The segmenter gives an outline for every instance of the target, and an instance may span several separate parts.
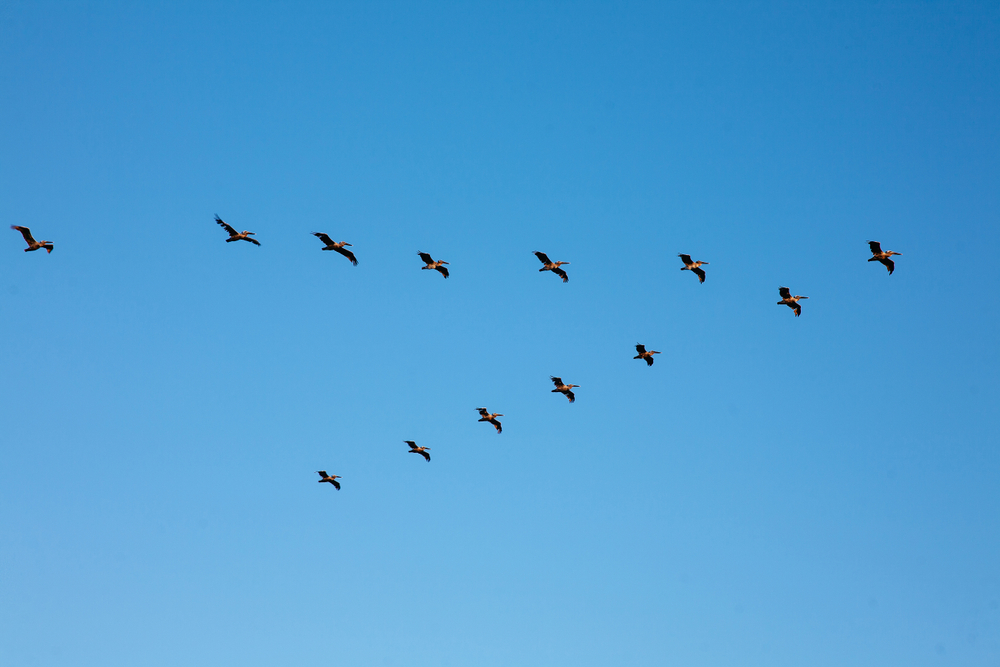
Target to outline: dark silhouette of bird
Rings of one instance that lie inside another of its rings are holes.
[[[552,262],[546,254],[538,251],[534,251],[534,255],[543,263],[543,267],[538,272],[550,271],[560,277],[564,283],[568,282],[568,276],[565,271],[560,268],[561,265],[568,265],[571,263],[562,261],[556,262]]]
[[[797,318],[801,313],[801,305],[797,302],[801,299],[807,299],[810,297],[798,295],[792,296],[788,287],[779,287],[779,293],[782,298],[777,304],[780,305],[788,305],[794,312]]]
[[[502,427],[501,422],[496,418],[504,415],[500,413],[489,413],[487,409],[482,407],[476,409],[482,417],[477,421],[482,422],[489,422],[495,427],[498,434],[502,433]]]
[[[257,246],[261,245],[257,240],[251,237],[256,233],[245,230],[242,232],[238,232],[231,226],[216,215],[215,218],[216,222],[226,230],[229,234],[230,238],[226,239],[226,243],[240,240],[247,241]]]
[[[654,362],[652,355],[661,353],[657,351],[647,351],[643,344],[636,344],[635,348],[638,353],[633,359],[644,359],[648,366],[652,366]]]
[[[550,377],[556,388],[552,390],[552,393],[563,393],[568,399],[570,403],[575,402],[575,395],[571,389],[580,385],[570,384],[564,384],[560,377],[550,376]]]
[[[430,460],[430,456],[427,452],[431,449],[428,447],[418,447],[414,441],[404,441],[410,448],[409,453],[415,453],[419,454],[424,457],[427,462],[431,461]]]
[[[347,258],[356,267],[358,262],[353,252],[345,249],[345,245],[349,247],[353,245],[344,241],[335,243],[328,235],[324,233],[314,232],[313,235],[321,240],[326,245],[321,250],[328,251],[335,251]]]
[[[689,270],[698,276],[700,283],[704,283],[706,275],[704,270],[698,267],[705,265],[708,265],[708,262],[698,261],[692,261],[691,256],[686,254],[680,254],[678,255],[686,265],[679,270]]]
[[[316,472],[321,476],[321,479],[317,482],[322,483],[327,482],[331,484],[339,491],[341,488],[341,484],[335,480],[342,477],[338,475],[328,475],[326,471],[321,470]]]
[[[868,241],[873,257],[869,258],[868,261],[877,261],[883,264],[887,269],[890,276],[894,271],[894,263],[890,256],[897,255],[901,256],[901,253],[890,251],[882,251],[880,243],[876,241]]]
[[[421,270],[428,269],[436,270],[442,274],[446,280],[449,276],[449,270],[442,265],[448,265],[448,262],[442,261],[436,261],[427,253],[417,252],[421,259],[426,264]]]
[[[24,251],[29,252],[44,248],[50,254],[55,245],[51,242],[45,240],[41,241],[36,241],[32,236],[29,228],[22,226],[12,225],[11,228],[21,233],[28,246]]]

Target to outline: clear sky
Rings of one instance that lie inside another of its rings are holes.
[[[998,3],[75,3],[5,2],[0,5],[0,516],[0,662],[6,665],[373,665],[996,666],[1000,660],[1000,264],[1000,7]],[[262,247],[226,242],[213,215],[256,233]],[[321,249],[313,230],[353,244],[360,266]],[[570,263],[568,285],[539,270],[535,249]],[[901,253],[893,276],[869,258],[867,239]],[[800,319],[776,303],[780,284],[807,296]],[[30,253],[10,224],[27,225],[56,250]],[[710,262],[706,284],[681,269],[680,252]],[[450,262],[451,279],[420,269],[419,250]],[[574,405],[550,391],[549,374],[581,386]],[[477,421],[480,405],[503,414],[504,433]],[[637,341],[661,352],[652,368],[632,358]],[[408,454],[404,438],[431,447],[432,462]],[[320,468],[343,476],[343,490],[317,483]]]

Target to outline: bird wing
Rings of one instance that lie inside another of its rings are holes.
[[[552,269],[552,272],[561,278],[564,283],[568,282],[568,276],[565,271],[558,267]]]
[[[424,457],[428,463],[431,459],[430,454],[425,451],[420,451],[419,453]]]
[[[894,261],[889,258],[884,258],[879,261],[884,264],[888,270],[888,272],[891,276],[894,270]]]
[[[327,245],[333,245],[334,243],[330,237],[325,233],[319,233],[315,232],[312,234],[318,238]]]
[[[680,254],[678,255],[682,260],[682,261],[685,265],[689,265],[693,263],[690,255],[684,254]]]
[[[652,356],[648,356],[644,358],[648,366],[652,366],[654,362],[654,360]]]
[[[404,440],[405,444],[409,445],[411,449],[416,449],[417,446],[415,442],[413,441],[405,441]]]
[[[551,381],[553,382],[556,387],[562,386],[563,382],[561,378],[559,377],[554,376],[550,376]]]
[[[434,263],[433,258],[427,253],[422,252],[418,252],[419,257],[420,255],[421,260],[425,262],[425,264],[430,264]]]
[[[485,408],[477,408],[477,410],[482,417],[488,417],[489,415],[488,410]]]
[[[244,240],[248,241],[257,246],[261,246],[260,242],[253,238],[247,237]]]
[[[575,394],[570,390],[569,390],[565,392],[565,393],[570,403],[576,402],[575,401]]]
[[[543,252],[535,251],[533,254],[544,264],[549,264],[552,262],[547,255]]]
[[[874,241],[868,241],[870,249],[873,254],[881,254],[882,252],[880,242]]]
[[[339,491],[341,489],[341,485],[338,481],[334,480],[332,480],[332,483],[335,488]]]
[[[703,271],[700,267],[696,267],[691,270],[698,276],[700,283],[703,283],[705,280],[706,274],[704,270]]]
[[[339,248],[334,248],[335,251],[349,259],[354,266],[357,266],[358,262],[353,252],[342,247],[337,247]]]
[[[640,354],[644,354],[646,353],[646,349],[644,345],[642,344],[636,344],[635,348],[638,353]]]
[[[791,296],[789,288],[785,287],[779,287],[779,293],[782,298],[785,299],[791,298]]]
[[[441,273],[446,279],[449,277],[449,271],[446,267],[442,266],[437,266],[439,267],[435,267],[437,271]]]
[[[29,228],[28,227],[12,225],[11,228],[20,232],[26,242],[30,245],[34,245],[36,242],[32,236]]]
[[[801,305],[797,303],[793,304],[793,309],[795,313],[795,316],[798,317],[801,313]]]
[[[223,221],[220,217],[216,215],[214,220],[221,226],[232,236],[238,235],[238,232],[231,226],[227,223]]]
[[[322,477],[320,478],[325,478],[329,476],[325,470],[317,471],[317,473]]]

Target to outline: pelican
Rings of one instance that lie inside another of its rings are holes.
[[[489,413],[487,409],[482,407],[476,409],[482,417],[477,421],[482,422],[489,422],[495,427],[498,434],[502,433],[502,427],[501,422],[496,418],[504,415],[500,413]]]
[[[215,218],[216,222],[228,232],[230,236],[226,241],[227,243],[240,240],[247,241],[255,245],[260,246],[261,244],[255,239],[250,237],[256,234],[245,230],[242,232],[238,232],[231,226],[216,215]]]
[[[568,399],[570,403],[575,402],[575,396],[571,389],[575,387],[579,387],[579,385],[569,384],[564,384],[560,377],[550,376],[550,377],[556,388],[552,390],[552,393],[563,393]]]
[[[700,283],[704,283],[706,275],[704,270],[700,269],[700,266],[709,264],[708,262],[698,261],[692,261],[691,256],[686,254],[680,254],[678,255],[686,265],[679,270],[690,270],[698,276]]]
[[[427,462],[431,461],[430,460],[430,456],[427,452],[431,448],[427,447],[418,447],[414,441],[404,441],[410,448],[409,453],[417,453],[424,457]]]
[[[32,236],[29,228],[22,226],[12,225],[11,228],[21,233],[28,246],[24,251],[27,252],[34,251],[43,248],[50,254],[54,247],[53,242],[45,241],[36,241]]]
[[[321,240],[326,246],[321,249],[325,251],[330,250],[335,251],[347,258],[356,267],[358,262],[353,252],[345,249],[345,246],[352,246],[345,241],[335,243],[327,234],[315,232],[312,234]]]
[[[328,475],[326,471],[320,470],[322,471],[315,471],[322,477],[317,483],[322,483],[327,482],[331,484],[339,491],[341,488],[341,484],[335,480],[343,477],[336,475]]]
[[[546,254],[538,251],[534,251],[534,255],[543,263],[543,267],[538,271],[550,271],[560,277],[564,283],[568,282],[568,277],[565,271],[560,268],[561,265],[567,265],[571,262],[552,262]]]
[[[780,305],[784,304],[793,309],[796,317],[800,316],[801,310],[801,305],[797,302],[801,299],[807,299],[810,297],[798,295],[792,296],[788,287],[779,287],[779,293],[782,298],[777,304]]]
[[[442,274],[446,280],[449,276],[449,272],[448,269],[444,267],[449,262],[441,261],[436,261],[427,253],[417,252],[421,259],[427,265],[421,268],[423,269],[429,269],[436,270]]]
[[[633,359],[644,359],[648,366],[652,366],[654,362],[652,355],[661,353],[657,351],[647,351],[643,344],[636,344],[635,348],[638,353]]]
[[[869,258],[868,261],[877,261],[883,264],[887,269],[890,276],[894,270],[894,263],[890,258],[894,255],[901,255],[901,253],[890,251],[883,252],[879,242],[875,241],[868,241],[873,257]]]

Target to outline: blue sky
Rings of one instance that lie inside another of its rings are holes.
[[[359,665],[995,665],[1000,657],[999,263],[1000,239],[1000,9],[994,3],[507,3],[169,3],[7,3],[0,7],[0,214],[56,244],[53,254],[24,253],[20,236],[4,227],[0,268],[0,526],[0,656],[16,665],[274,665],[330,660]],[[313,230],[353,244],[360,266],[321,250]],[[263,246],[226,243],[213,215],[256,233]],[[868,259],[867,239],[902,253],[893,276]],[[539,271],[534,249],[570,263],[568,285]],[[776,304],[779,284],[807,296],[800,319]],[[680,269],[680,251],[710,262],[706,284]],[[549,374],[580,385],[575,405],[550,392]],[[451,279],[420,269],[419,250],[450,262]],[[479,405],[505,414],[503,435],[476,421]],[[632,359],[636,341],[662,352],[652,369]],[[318,468],[344,476],[342,492],[316,483]],[[431,464],[406,453],[405,438],[431,447]]]

